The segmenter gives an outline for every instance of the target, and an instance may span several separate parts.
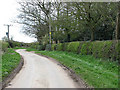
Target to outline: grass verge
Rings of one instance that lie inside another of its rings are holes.
[[[86,55],[82,55],[71,53],[60,51],[38,51],[35,53],[40,53],[40,54],[48,56],[53,58],[57,60],[66,66],[68,66],[70,68],[83,78],[88,84],[88,85],[92,86],[96,88],[118,88],[118,66],[116,62],[112,62],[107,60],[106,61],[99,59],[97,59],[92,56]]]
[[[16,53],[13,49],[9,48],[4,54],[3,52],[2,59],[2,80],[4,80],[11,72],[12,71],[17,67],[20,61],[21,57],[18,53]]]
[[[38,51],[38,50],[31,48],[26,48],[26,51]]]
[[[39,51],[37,50],[32,48],[28,48],[20,47],[16,47],[13,49],[26,49],[26,51]]]
[[[16,49],[27,49],[23,47],[14,47],[13,49],[15,50]]]

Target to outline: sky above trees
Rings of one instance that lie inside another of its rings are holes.
[[[16,10],[20,7],[19,6],[17,2],[19,0],[1,0],[0,3],[0,13],[1,11],[0,16],[0,41],[5,35],[6,37],[7,27],[3,25],[5,24],[10,24],[14,25],[10,27],[10,37],[13,37],[13,40],[23,42],[32,42],[37,40],[34,38],[30,38],[29,36],[25,35],[21,32],[20,32],[22,28],[21,29],[22,26],[18,24],[14,23],[15,18],[16,19],[19,12]]]

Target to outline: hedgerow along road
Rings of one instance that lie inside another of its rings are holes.
[[[24,59],[24,64],[21,70],[20,71],[15,77],[8,85],[6,88],[85,88],[85,85],[83,84],[80,85],[72,79],[68,73],[59,65],[55,62],[54,62],[51,60],[42,56],[36,54],[32,52],[28,52],[24,49],[20,49],[15,51],[18,52]]]

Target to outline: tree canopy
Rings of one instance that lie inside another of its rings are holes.
[[[21,7],[19,10],[21,13],[18,17],[18,23],[23,24],[24,24],[23,31],[25,34],[36,37],[40,44],[47,44],[49,40],[50,36],[52,38],[52,42],[56,43],[61,42],[61,43],[65,42],[78,41],[85,41],[92,40],[90,41],[99,40],[109,40],[116,39],[114,38],[120,39],[119,32],[119,20],[120,14],[118,14],[119,12],[119,7],[120,9],[118,2],[93,2],[42,2],[39,0],[32,0],[26,1],[28,0],[23,0],[19,2],[19,3]]]

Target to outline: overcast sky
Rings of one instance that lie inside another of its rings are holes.
[[[27,43],[36,41],[36,39],[34,38],[30,38],[29,36],[25,35],[21,32],[20,32],[22,28],[22,26],[18,24],[12,23],[13,20],[15,20],[15,17],[16,19],[19,12],[18,13],[17,8],[19,8],[19,6],[17,2],[17,0],[1,0],[0,3],[0,39],[1,41],[2,37],[6,36],[7,28],[7,27],[3,25],[5,24],[10,24],[14,25],[10,27],[10,38],[12,35],[13,39],[13,40],[23,42],[29,42]]]

